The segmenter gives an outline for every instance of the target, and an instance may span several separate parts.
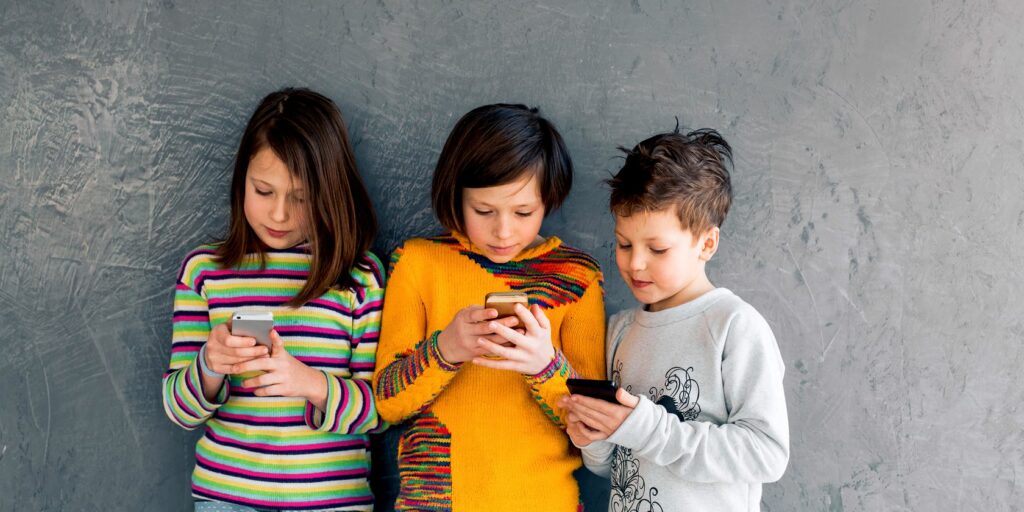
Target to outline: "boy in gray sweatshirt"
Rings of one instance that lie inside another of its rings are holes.
[[[614,403],[576,394],[563,399],[562,405],[569,411],[567,431],[591,471],[611,478],[610,511],[760,511],[762,484],[780,479],[789,459],[788,419],[783,386],[784,364],[770,326],[753,307],[725,288],[716,288],[706,276],[705,265],[718,249],[720,229],[731,203],[731,184],[724,160],[732,160],[730,146],[712,129],[682,134],[677,131],[653,136],[627,152],[623,168],[608,182],[611,188],[611,209],[616,219],[616,260],[620,275],[642,306],[615,314],[609,321],[607,351],[610,377],[620,386]]]

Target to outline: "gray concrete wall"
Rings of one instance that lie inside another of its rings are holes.
[[[435,229],[425,186],[448,129],[463,112],[479,104],[508,100],[537,105],[561,127],[578,166],[577,184],[566,207],[547,221],[546,229],[595,254],[606,267],[609,310],[632,304],[614,268],[610,218],[600,180],[618,165],[615,149],[675,125],[718,127],[736,148],[736,204],[724,228],[722,249],[709,268],[714,283],[733,289],[761,310],[775,330],[788,368],[786,387],[792,427],[792,460],[782,481],[765,486],[764,509],[849,511],[1020,510],[1024,501],[1024,383],[1022,379],[1024,212],[1024,87],[1024,3],[1011,0],[801,1],[627,2],[338,2],[4,1],[0,2],[0,400],[0,510],[186,510],[194,437],[172,426],[160,410],[159,381],[168,358],[173,275],[186,250],[223,232],[230,161],[245,119],[261,95],[285,85],[308,85],[337,99],[350,125],[358,160],[384,221],[377,250]]]

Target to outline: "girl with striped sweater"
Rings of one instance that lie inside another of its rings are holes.
[[[231,187],[231,219],[225,240],[193,250],[181,266],[176,286],[170,366],[163,378],[163,403],[166,414],[175,423],[189,430],[203,426],[203,435],[197,445],[191,488],[196,510],[371,510],[374,502],[368,483],[370,458],[367,434],[385,429],[385,423],[377,414],[370,382],[374,369],[384,287],[383,267],[369,249],[377,227],[372,205],[357,170],[341,114],[330,99],[306,89],[283,89],[264,98],[249,121],[239,145]],[[231,335],[230,316],[238,312],[273,312],[272,347],[257,344],[253,338]]]

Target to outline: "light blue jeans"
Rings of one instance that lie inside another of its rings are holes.
[[[194,511],[197,512],[290,512],[288,511],[281,511],[275,510],[254,508],[246,506],[222,502],[202,501],[196,501],[194,504]]]

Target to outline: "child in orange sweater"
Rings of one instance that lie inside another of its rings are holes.
[[[401,487],[395,510],[512,511],[532,510],[577,511],[580,495],[572,473],[582,464],[564,432],[565,412],[556,404],[567,393],[567,377],[604,378],[604,309],[600,268],[594,258],[554,237],[539,237],[542,219],[561,204],[571,188],[572,164],[562,139],[551,123],[526,106],[498,104],[480,107],[466,114],[455,126],[441,153],[433,179],[432,202],[439,220],[450,232],[439,237],[408,240],[392,254],[374,384],[379,414],[389,422],[409,421],[398,450]],[[480,306],[487,292],[526,291],[531,307],[515,306],[522,329],[512,330],[516,317],[496,321],[497,311]]]

